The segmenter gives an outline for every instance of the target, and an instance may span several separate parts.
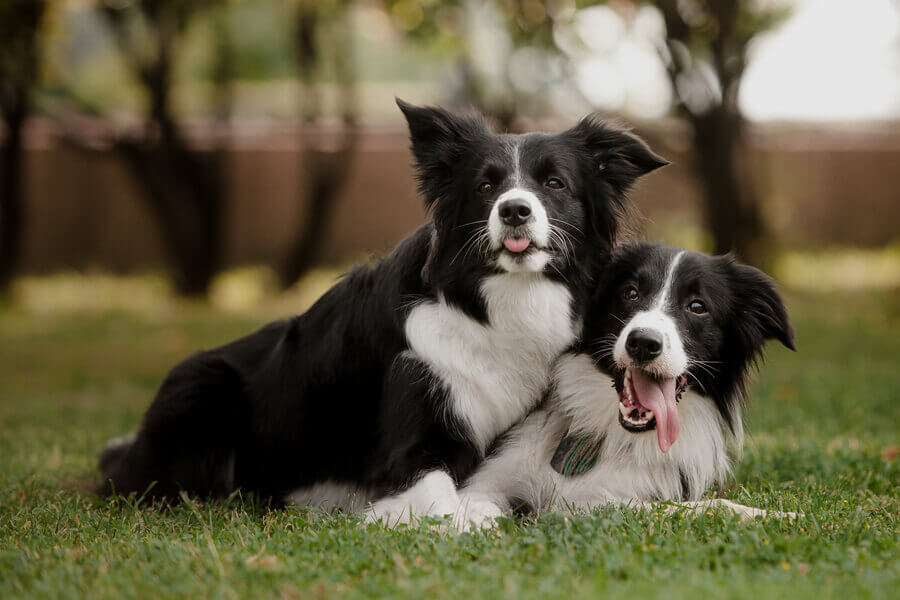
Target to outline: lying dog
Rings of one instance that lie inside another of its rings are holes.
[[[455,522],[458,527],[481,526],[510,509],[592,508],[615,504],[640,506],[657,501],[678,501],[687,506],[719,506],[748,518],[766,512],[723,500],[697,501],[713,483],[721,483],[729,472],[728,442],[740,450],[743,439],[741,410],[747,378],[767,339],[774,338],[794,350],[794,335],[782,301],[771,280],[759,270],[722,258],[655,245],[637,244],[619,248],[598,287],[587,314],[582,342],[558,360],[553,374],[553,388],[544,404],[495,442],[490,455],[459,492]],[[437,514],[424,505],[411,505],[412,512]]]
[[[557,134],[495,135],[479,117],[453,115],[441,109],[399,104],[409,124],[420,189],[433,217],[383,261],[352,270],[305,313],[218,348],[196,354],[175,367],[162,384],[136,436],[111,443],[101,457],[103,480],[98,492],[176,498],[182,493],[219,496],[238,490],[324,508],[354,508],[409,487],[427,501],[439,501],[448,483],[451,489],[470,475],[494,438],[527,415],[544,394],[554,359],[574,342],[581,329],[581,315],[600,268],[606,264],[626,203],[625,192],[636,178],[666,163],[636,137],[590,118]]]

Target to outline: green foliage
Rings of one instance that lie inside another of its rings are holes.
[[[436,51],[438,55],[453,56],[462,53],[466,47],[465,27],[464,0],[385,0],[385,7],[396,27],[413,41],[427,46]]]
[[[505,520],[494,532],[455,535],[427,528],[386,531],[348,516],[325,516],[306,509],[269,510],[250,498],[235,497],[226,502],[198,502],[173,508],[139,509],[121,499],[106,505],[73,491],[72,481],[94,478],[96,451],[106,438],[134,428],[165,370],[190,351],[222,343],[257,327],[272,315],[241,316],[179,302],[157,312],[27,312],[11,306],[0,308],[0,567],[0,597],[118,598],[137,597],[443,597],[586,598],[627,596],[632,598],[761,597],[810,598],[893,597],[900,582],[898,547],[900,496],[897,440],[900,338],[900,307],[895,293],[788,297],[801,349],[796,355],[774,345],[752,391],[747,455],[726,489],[717,492],[744,504],[805,513],[794,525],[776,520],[744,523],[721,513],[674,516],[609,508],[586,516],[547,514],[535,519]]]
[[[295,24],[292,12],[287,12],[282,0],[264,0],[260,2],[241,2],[231,10],[231,30],[234,36],[235,53],[234,76],[237,80],[262,80],[293,77],[295,73],[293,38]]]
[[[396,26],[413,42],[428,49],[436,56],[453,62],[461,89],[457,90],[465,99],[500,121],[501,126],[508,128],[527,102],[537,113],[543,109],[539,104],[551,81],[562,79],[562,73],[551,73],[559,69],[548,68],[549,59],[563,56],[554,44],[553,33],[557,17],[570,19],[574,10],[565,10],[566,3],[555,0],[503,0],[481,3],[458,0],[387,0],[385,4]],[[545,84],[529,92],[519,89],[511,73],[513,54],[516,49],[532,49],[538,52],[519,62],[519,69],[527,67]],[[481,35],[492,38],[496,46],[491,53],[500,64],[491,65],[491,74],[480,73],[479,66],[483,49],[476,48],[473,30],[482,27],[493,29]]]
[[[770,30],[782,24],[791,14],[791,7],[786,3],[756,1],[741,1],[741,9],[739,14],[736,28],[740,39],[745,47],[756,35]]]

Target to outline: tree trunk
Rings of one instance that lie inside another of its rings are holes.
[[[24,212],[22,190],[22,181],[23,151],[21,141],[22,129],[26,114],[26,91],[19,89],[15,107],[4,114],[6,134],[0,157],[0,292],[7,289],[16,271],[21,252],[22,234],[24,223]]]
[[[119,142],[117,149],[141,187],[145,201],[158,223],[166,249],[176,291],[182,296],[205,296],[212,279],[221,266],[221,243],[223,208],[223,193],[216,156],[201,157],[177,143],[151,144],[146,139],[138,142]]]
[[[282,285],[287,288],[294,283],[315,264],[318,252],[327,234],[327,226],[335,209],[337,195],[347,178],[354,149],[354,143],[348,140],[342,148],[335,152],[327,153],[319,149],[310,147],[303,152],[303,167],[308,175],[307,191],[306,220],[291,249],[279,275]]]
[[[0,292],[7,289],[14,275],[20,259],[24,221],[22,128],[29,112],[30,93],[35,81],[39,53],[37,34],[46,6],[46,0],[5,0],[0,12],[0,113],[5,123],[5,137],[0,148]]]
[[[673,88],[678,94],[681,80],[695,92],[706,95],[712,105],[707,109],[692,108],[681,98],[677,105],[680,113],[692,126],[694,137],[694,168],[702,189],[705,221],[712,235],[715,253],[732,252],[745,261],[762,266],[771,256],[770,241],[744,138],[744,122],[738,106],[738,93],[745,68],[747,46],[755,32],[747,29],[751,23],[742,21],[748,7],[733,0],[720,0],[694,3],[692,20],[685,20],[683,3],[676,0],[657,0],[655,4],[663,14],[667,32],[667,51],[663,56]],[[713,69],[718,85],[712,85],[703,77],[699,77],[698,66],[705,62]],[[765,20],[765,10],[755,15]]]
[[[718,254],[732,252],[744,261],[756,264],[766,261],[762,242],[765,232],[764,223],[757,193],[750,178],[743,176],[747,169],[747,158],[744,144],[743,123],[739,114],[723,105],[717,105],[705,113],[691,118],[695,138],[694,145],[696,154],[694,167],[702,187],[705,220],[713,238],[713,251]]]
[[[143,197],[159,225],[166,247],[176,290],[180,295],[205,296],[212,279],[221,266],[225,190],[222,178],[225,157],[221,147],[210,153],[193,150],[185,139],[173,114],[170,102],[173,50],[176,39],[189,16],[179,13],[178,3],[150,3],[137,6],[142,18],[152,25],[152,44],[157,52],[148,55],[135,40],[130,29],[132,17],[119,7],[107,6],[102,10],[124,54],[148,95],[150,105],[141,139],[120,140],[114,145],[143,189]],[[216,80],[217,94],[230,76],[230,55],[225,68],[217,68]],[[225,120],[230,105],[225,94],[217,96],[217,117]],[[231,41],[219,39],[220,45]]]
[[[342,130],[338,134],[337,148],[330,150],[321,149],[321,135],[305,131],[305,148],[301,156],[301,168],[307,175],[305,221],[279,270],[280,284],[288,288],[316,263],[318,253],[327,234],[327,226],[335,209],[338,194],[348,178],[355,152],[358,133],[356,124],[357,114],[355,91],[355,76],[352,66],[353,33],[351,29],[349,15],[345,10],[328,31],[332,40],[335,70],[341,91],[341,108]],[[296,47],[300,78],[304,85],[304,93],[301,111],[305,128],[312,128],[321,114],[321,102],[316,85],[316,76],[323,54],[318,43],[318,30],[323,21],[315,2],[301,5],[298,13]]]

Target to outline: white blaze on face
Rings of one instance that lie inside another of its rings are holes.
[[[505,246],[513,252],[519,252],[518,247],[526,248],[522,257],[502,252],[498,259],[498,264],[508,272],[528,272],[541,271],[551,259],[548,253],[537,249],[546,247],[549,242],[550,227],[547,212],[537,195],[525,186],[522,179],[518,145],[512,145],[513,187],[499,196],[492,207],[488,220],[488,231],[493,249],[499,250]],[[530,209],[530,218],[512,239],[510,228],[501,221],[500,208],[504,203],[514,200],[526,203]]]
[[[501,194],[493,205],[488,221],[488,227],[492,242],[495,248],[502,247],[505,238],[504,231],[509,227],[502,223],[499,213],[499,208],[505,201],[518,200],[525,202],[531,210],[531,220],[524,225],[531,242],[539,247],[543,247],[547,245],[549,237],[549,221],[546,210],[534,192],[520,187],[514,187]]]
[[[636,396],[634,400],[644,408],[652,410],[656,419],[658,440],[661,451],[667,452],[677,437],[679,429],[679,420],[676,403],[676,380],[688,369],[688,358],[676,324],[668,312],[675,272],[684,252],[676,253],[668,266],[665,279],[658,295],[653,299],[650,309],[635,314],[622,330],[616,342],[613,353],[614,359],[621,368],[627,368],[625,386],[631,386]],[[650,362],[637,366],[626,350],[626,342],[631,332],[637,329],[653,330],[661,335],[663,343],[660,355]]]

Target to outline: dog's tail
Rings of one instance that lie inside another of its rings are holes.
[[[108,476],[135,442],[136,437],[136,433],[130,433],[125,435],[113,438],[108,441],[101,452],[99,458],[99,469],[104,478]]]

